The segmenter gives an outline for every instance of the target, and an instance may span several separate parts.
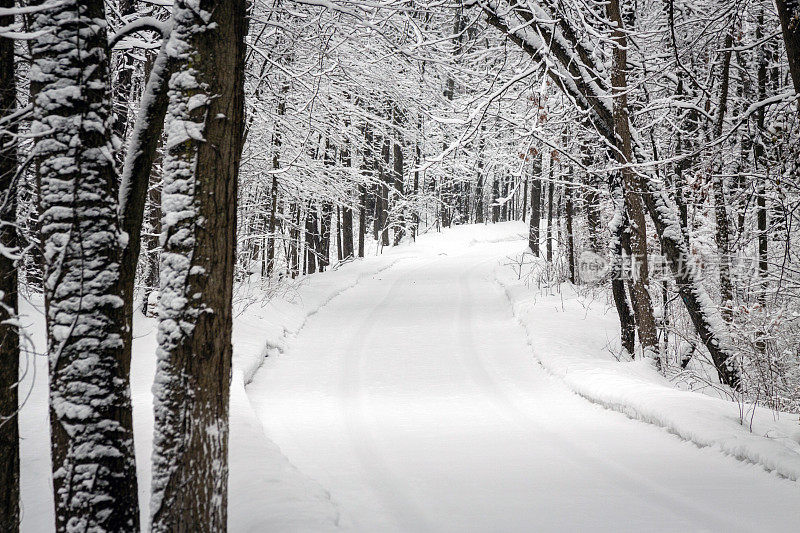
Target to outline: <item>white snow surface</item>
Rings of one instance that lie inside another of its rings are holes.
[[[644,363],[618,363],[609,350],[618,346],[618,323],[612,306],[582,297],[563,284],[561,293],[526,287],[503,262],[524,250],[527,228],[519,222],[493,225],[456,227],[328,272],[307,277],[297,290],[263,305],[259,290],[246,286],[239,288],[234,335],[234,370],[231,402],[229,528],[231,532],[365,531],[794,531],[800,518],[798,473],[797,416],[785,414],[776,422],[768,411],[757,411],[752,434],[738,423],[737,404],[674,388]],[[38,355],[23,381],[21,396],[34,385],[21,413],[23,532],[53,531],[45,357]],[[143,524],[147,519],[153,423],[151,386],[155,367],[155,319],[135,317],[132,389]],[[40,304],[22,307],[40,353],[44,336]]]

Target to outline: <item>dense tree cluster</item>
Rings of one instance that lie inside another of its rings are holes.
[[[800,273],[797,254],[800,163],[800,3],[796,0],[578,0],[379,0],[112,0],[0,1],[0,487],[0,525],[18,524],[18,365],[26,334],[18,318],[18,294],[42,294],[47,318],[54,495],[58,531],[137,531],[139,526],[129,382],[133,317],[138,310],[160,320],[151,514],[153,531],[225,529],[232,306],[236,284],[258,284],[270,294],[299,278],[455,224],[525,220],[529,223],[529,258],[542,266],[539,284],[570,282],[608,295],[620,317],[622,358],[645,358],[671,379],[712,386],[738,400],[796,412],[800,407]]]

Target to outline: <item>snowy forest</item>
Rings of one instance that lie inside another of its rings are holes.
[[[800,509],[800,0],[0,0],[0,529],[4,532],[487,531],[797,531]]]

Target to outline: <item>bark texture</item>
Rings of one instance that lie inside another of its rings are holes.
[[[49,396],[56,531],[138,531],[137,483],[134,463],[129,380],[123,357],[123,302],[119,276],[122,239],[118,222],[116,178],[111,143],[112,120],[109,81],[109,53],[103,0],[67,0],[32,16],[32,30],[39,35],[32,44],[31,93],[35,109],[31,129],[36,136],[34,150],[39,176],[42,238],[46,274],[44,283],[50,382]]]
[[[19,436],[17,411],[18,407],[19,346],[18,331],[15,322],[18,311],[17,276],[16,257],[18,249],[16,219],[17,199],[17,140],[14,136],[17,128],[13,124],[0,128],[0,489],[0,523],[10,531],[18,530],[20,517],[19,498]],[[0,79],[4,80],[0,86],[0,118],[9,117],[16,109],[16,92],[14,62],[14,40],[0,38]],[[14,16],[2,16],[0,20],[0,27],[10,27],[13,23]],[[0,0],[0,8],[14,8],[14,0]]]
[[[244,98],[243,93],[245,10],[244,0],[179,0],[173,7],[174,26],[168,47],[182,65],[170,79],[169,127],[162,199],[163,219],[157,367],[154,388],[155,432],[153,446],[153,476],[151,510],[152,532],[222,532],[227,528],[228,422],[231,357],[232,296],[236,235],[236,192],[243,133]]]

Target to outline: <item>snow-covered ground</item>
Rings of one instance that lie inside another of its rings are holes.
[[[752,434],[738,424],[738,405],[673,388],[653,371],[637,363],[618,363],[607,348],[616,342],[618,323],[602,302],[590,303],[563,286],[563,292],[551,295],[520,283],[505,262],[525,249],[525,225],[460,226],[328,273],[311,276],[296,290],[263,306],[258,291],[241,289],[234,334],[235,356],[231,406],[230,531],[600,531],[795,531],[800,517],[800,484],[767,471],[765,467],[791,478],[800,460],[792,433],[798,417],[785,416],[776,424],[769,413],[760,413]],[[22,410],[24,531],[45,532],[53,529],[47,420],[45,361],[39,356],[34,391]],[[152,423],[150,386],[154,369],[154,320],[138,317],[132,370],[136,443],[142,501],[147,501]],[[42,318],[29,306],[33,333],[41,343]]]

